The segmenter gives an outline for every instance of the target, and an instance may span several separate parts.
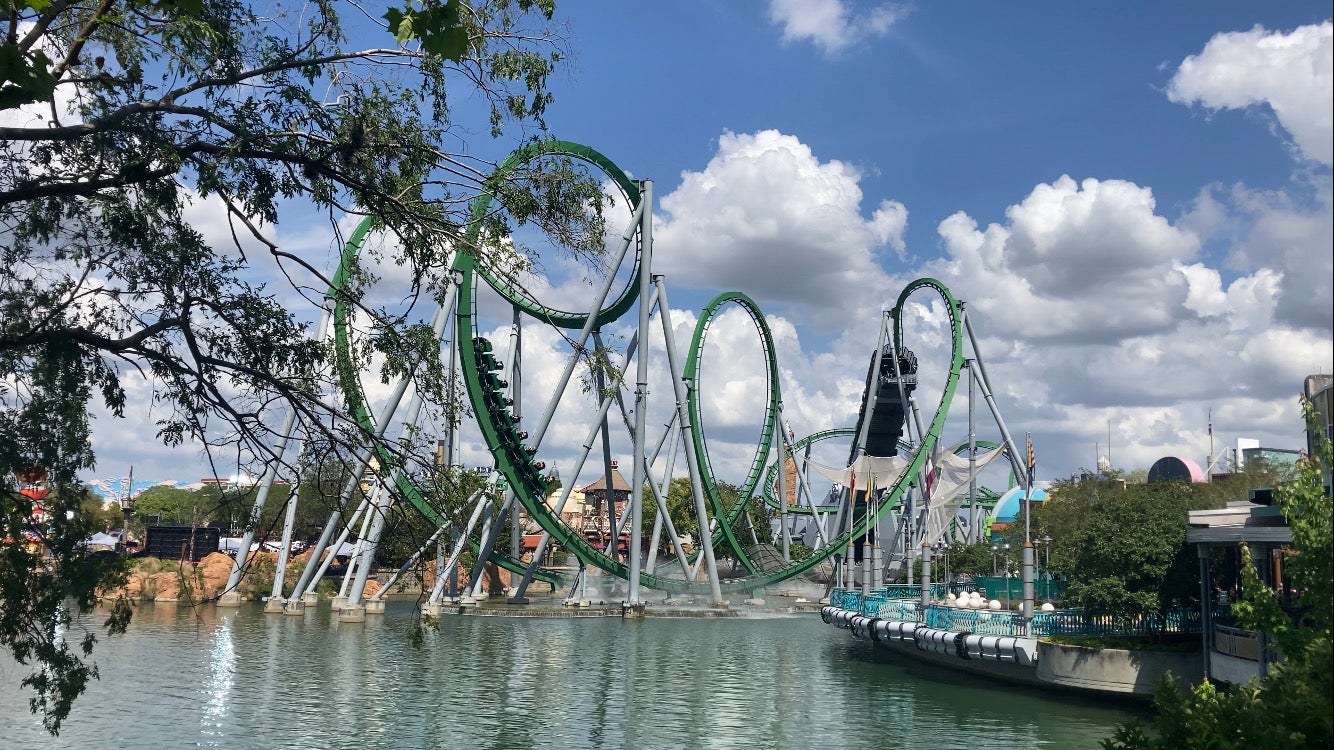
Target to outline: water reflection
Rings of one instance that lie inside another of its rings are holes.
[[[234,681],[236,656],[231,617],[224,617],[214,633],[208,668],[209,672],[200,691],[207,699],[200,719],[201,735],[212,740],[202,743],[213,747],[221,746],[222,730],[225,725]]]
[[[387,614],[361,624],[337,623],[323,607],[299,617],[264,614],[256,604],[233,610],[150,604],[140,608],[128,635],[99,642],[97,657],[103,679],[91,685],[58,738],[47,737],[17,686],[25,671],[0,657],[0,719],[8,729],[0,746],[21,748],[158,747],[209,746],[233,748],[389,747],[488,748],[564,747],[615,748],[868,746],[949,748],[1092,747],[1130,714],[1120,709],[1011,689],[912,663],[899,663],[820,623],[817,615],[764,619],[655,619],[629,624],[616,619],[523,619],[448,617],[415,648],[408,641],[414,615],[411,602],[391,602]]]

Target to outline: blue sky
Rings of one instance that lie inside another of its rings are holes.
[[[699,309],[718,291],[737,289],[756,298],[776,330],[788,416],[798,434],[852,424],[879,313],[915,277],[937,276],[968,304],[999,403],[1012,433],[1034,435],[1041,478],[1060,478],[1092,465],[1111,432],[1116,466],[1135,470],[1172,454],[1204,461],[1211,413],[1217,453],[1239,436],[1286,449],[1302,444],[1296,398],[1306,374],[1334,371],[1331,179],[1331,25],[1328,5],[1292,2],[1060,4],[871,3],[830,0],[744,2],[619,3],[559,0],[555,20],[569,41],[570,61],[555,76],[548,121],[555,136],[595,147],[635,177],[655,180],[655,249],[683,338]],[[743,464],[755,400],[739,386],[716,405],[718,464]],[[939,318],[925,297],[912,315],[924,368],[923,400],[939,391]],[[148,474],[190,477],[198,457],[139,454]],[[747,345],[743,322],[718,323],[720,356]],[[500,158],[514,143],[477,135],[468,150]],[[746,377],[717,365],[708,386],[721,392]],[[109,443],[98,448],[105,467],[133,457]],[[524,352],[541,359],[541,335]]]
[[[796,136],[823,160],[837,159],[856,165],[866,173],[860,184],[867,196],[909,200],[918,220],[907,235],[917,254],[934,250],[934,222],[959,209],[989,220],[1035,185],[1061,176],[1124,177],[1153,187],[1164,209],[1183,209],[1207,182],[1243,180],[1256,187],[1285,185],[1294,167],[1282,139],[1269,135],[1271,118],[1263,110],[1216,117],[1169,101],[1163,92],[1182,59],[1201,50],[1214,34],[1262,25],[1275,30],[1326,20],[1311,3],[1129,3],[1111,7],[932,3],[900,11],[904,15],[880,37],[850,38],[837,50],[813,37],[784,38],[784,27],[762,3],[622,4],[565,2],[558,7],[572,28],[573,70],[558,92],[551,123],[557,133],[588,142],[670,190],[684,169],[700,169],[724,129],[743,134],[770,129]],[[869,3],[846,3],[849,13],[870,12]]]
[[[570,24],[573,61],[549,120],[558,136],[594,145],[636,176],[654,178],[660,222],[657,250],[675,291],[673,307],[697,308],[720,287],[748,291],[769,313],[794,323],[807,359],[829,351],[847,370],[800,373],[784,392],[833,395],[839,390],[821,379],[855,378],[874,342],[873,307],[894,301],[904,282],[922,275],[940,276],[971,308],[1011,432],[1033,432],[1049,478],[1093,465],[1095,442],[1105,446],[1110,425],[1116,465],[1142,469],[1166,454],[1205,460],[1210,412],[1218,447],[1244,435],[1278,447],[1298,447],[1296,399],[1304,373],[1331,370],[1330,158],[1330,40],[1328,9],[1307,3],[1131,3],[1112,6],[938,3],[910,5],[839,2],[628,4],[564,2],[558,14]],[[829,225],[829,247],[801,238],[810,219],[791,216],[805,197],[808,207],[868,222],[887,200],[906,210],[906,226],[888,241],[858,240]],[[853,306],[828,286],[810,298],[770,275],[808,274],[864,262],[881,272],[849,278],[848,294],[875,298],[872,305]],[[780,228],[751,244],[706,215],[751,201],[740,213],[754,223],[773,218]],[[973,225],[983,232],[993,223],[1009,238],[993,243],[997,259],[987,264],[960,252]],[[670,243],[679,238],[695,265],[674,275]],[[842,178],[815,179],[810,172],[838,161],[845,167]],[[755,158],[765,150],[807,151],[791,160]],[[712,186],[708,192],[684,189],[686,172]],[[728,169],[743,161],[772,179]],[[819,193],[828,190],[861,192],[856,201]],[[766,217],[763,203],[785,207]]]

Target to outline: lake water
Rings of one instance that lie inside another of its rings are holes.
[[[651,618],[634,623],[612,618],[549,619],[448,616],[415,647],[408,636],[415,617],[413,601],[391,601],[385,615],[360,624],[337,623],[325,603],[301,616],[265,615],[257,603],[234,609],[145,603],[125,636],[101,639],[94,654],[102,675],[78,701],[58,738],[49,736],[27,708],[29,692],[18,687],[25,670],[0,654],[0,748],[379,748],[953,748],[1092,748],[1119,723],[1137,715],[1125,707],[1021,689],[891,657],[820,621],[818,613],[732,618]]]

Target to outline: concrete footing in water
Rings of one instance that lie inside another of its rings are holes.
[[[353,623],[365,621],[367,612],[366,607],[361,605],[344,605],[336,610],[338,622],[344,622]]]

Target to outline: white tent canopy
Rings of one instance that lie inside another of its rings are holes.
[[[94,534],[81,544],[91,550],[96,551],[99,549],[114,549],[120,542],[119,536],[100,532]]]

